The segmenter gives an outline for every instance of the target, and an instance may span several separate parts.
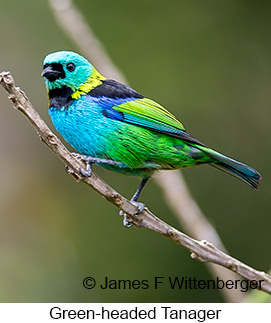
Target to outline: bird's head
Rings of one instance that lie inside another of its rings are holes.
[[[60,51],[58,52],[52,53],[46,56],[43,63],[43,71],[41,75],[44,77],[48,91],[49,90],[65,87],[64,86],[71,88],[74,92],[78,90],[91,76],[93,74],[94,68],[85,58],[78,54],[70,51]]]

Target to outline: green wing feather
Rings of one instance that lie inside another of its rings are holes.
[[[147,98],[139,99],[133,101],[129,101],[113,107],[113,109],[117,110],[123,113],[128,114],[132,116],[140,122],[149,121],[154,123],[153,125],[165,124],[171,127],[181,130],[185,130],[185,129],[181,122],[176,119],[172,114],[159,104],[152,100]]]
[[[123,117],[123,121],[129,123],[150,129],[150,130],[161,133],[184,140],[208,155],[212,158],[211,165],[221,169],[244,181],[254,188],[258,189],[261,179],[261,175],[254,169],[246,165],[221,154],[209,148],[187,133],[183,125],[169,112],[163,107],[157,103],[147,98],[143,98],[133,101],[129,101],[113,107],[112,108],[122,113]]]
[[[146,128],[153,131],[165,134],[170,136],[179,138],[187,141],[205,146],[186,132],[184,127],[182,123],[176,119],[177,118],[164,108],[164,107],[152,100],[147,98],[139,99],[123,103],[117,106],[113,106],[112,109],[116,110],[122,113],[123,117],[123,121],[132,124]]]

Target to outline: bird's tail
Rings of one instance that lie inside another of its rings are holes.
[[[215,160],[213,164],[212,162],[210,165],[230,174],[240,179],[245,182],[253,188],[258,189],[260,185],[260,182],[262,178],[260,174],[254,169],[251,167],[240,162],[230,158],[215,151],[207,147],[199,146],[196,147],[198,148],[206,153]]]

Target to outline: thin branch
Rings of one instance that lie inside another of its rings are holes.
[[[90,178],[85,178],[80,175],[79,168],[84,167],[84,163],[73,157],[60,140],[49,128],[32,105],[23,91],[14,85],[14,81],[12,75],[8,72],[2,72],[0,75],[0,83],[9,94],[9,98],[12,102],[14,108],[20,111],[24,115],[34,128],[41,139],[71,170],[74,178],[78,181],[83,182],[91,187],[111,203],[120,209],[128,215],[128,220],[132,222],[137,228],[145,228],[158,233],[166,237],[189,250],[192,258],[204,262],[211,262],[225,267],[249,280],[263,281],[258,287],[267,293],[271,293],[271,277],[266,273],[256,270],[224,253],[211,244],[206,241],[198,241],[179,231],[158,218],[146,208],[140,215],[134,215],[137,211],[137,207],[102,180],[93,172]]]
[[[161,171],[156,175],[155,180],[162,189],[167,203],[181,224],[189,234],[199,240],[204,238],[212,243],[225,252],[227,251],[215,229],[201,211],[195,200],[192,197],[182,176],[180,170],[167,172]],[[82,14],[73,4],[73,0],[48,0],[56,20],[64,31],[73,41],[84,55],[101,71],[108,76],[122,82],[127,84],[125,77],[115,65],[106,51],[104,47],[95,34]],[[238,278],[234,273],[212,263],[208,263],[207,266],[214,277],[220,277],[224,280],[234,280]],[[239,289],[232,290],[222,289],[221,292],[228,302],[240,302],[243,298],[243,294]]]
[[[226,251],[226,249],[221,240],[215,229],[203,214],[199,207],[192,197],[186,184],[181,173],[177,170],[172,170],[174,171],[160,172],[156,176],[156,181],[159,185],[163,191],[170,207],[177,215],[182,215],[178,217],[180,224],[184,227],[185,231],[189,231],[191,235],[200,239],[206,239],[206,237],[221,250]]]
[[[171,171],[158,172],[155,176],[156,183],[161,187],[168,205],[176,216],[178,221],[187,233],[199,240],[204,239],[209,241],[223,252],[228,253],[216,230],[215,229],[203,214],[197,203],[193,198],[180,171],[179,170]],[[238,276],[235,273],[213,263],[208,262],[206,265],[214,277],[221,277],[224,281],[229,280],[236,280]],[[221,291],[228,302],[242,302],[244,293],[237,289],[233,290],[223,289]]]

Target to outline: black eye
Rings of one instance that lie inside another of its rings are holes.
[[[73,71],[75,70],[75,65],[72,63],[68,63],[66,66],[68,71],[72,72]]]

